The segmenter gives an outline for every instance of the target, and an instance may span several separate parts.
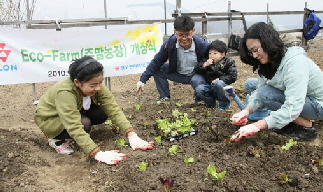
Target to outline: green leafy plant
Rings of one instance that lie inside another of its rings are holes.
[[[226,174],[226,171],[222,171],[221,173],[217,173],[217,171],[215,167],[211,165],[210,164],[207,168],[207,171],[210,175],[211,173],[211,178],[212,180],[216,180],[220,181],[223,180]]]
[[[127,119],[132,120],[133,118],[133,116],[131,115],[126,115]]]
[[[157,101],[156,104],[159,105],[161,104],[161,101]]]
[[[322,166],[323,164],[323,159],[319,159],[313,160],[312,158],[311,163],[314,164],[319,164],[317,165]]]
[[[160,177],[159,178],[159,179],[163,187],[162,189],[166,192],[171,192],[171,191],[173,187],[174,182],[170,177],[166,177],[166,179],[164,179]]]
[[[148,121],[144,121],[142,122],[144,127],[146,127],[151,123]]]
[[[138,165],[135,166],[141,170],[146,171],[146,170],[148,163],[149,162],[142,162]]]
[[[243,89],[243,87],[238,87],[237,90],[242,91]]]
[[[163,110],[159,110],[158,112],[159,114],[163,113]]]
[[[178,151],[177,153],[178,147],[178,145],[172,145],[168,150],[168,152],[172,155],[177,155]]]
[[[156,119],[157,125],[158,127],[161,131],[162,136],[176,136],[180,133],[187,133],[192,132],[193,129],[196,124],[197,126],[197,123],[195,119],[191,119],[189,118],[187,113],[182,113],[177,110],[173,110],[172,113],[172,117],[163,119]]]
[[[140,104],[136,104],[134,105],[136,110],[140,110],[141,106]]]
[[[111,120],[107,120],[106,122],[105,120],[105,124],[110,125],[112,125],[112,128],[115,133],[120,133],[120,128],[113,124]]]
[[[264,154],[260,147],[257,147],[249,146],[248,149],[247,148],[249,154],[254,156],[255,157],[260,158],[258,157],[264,156]]]
[[[205,117],[211,117],[213,115],[209,112],[206,112],[205,115]]]
[[[186,164],[193,163],[194,162],[194,158],[193,157],[189,157],[186,155],[185,154],[184,163]]]
[[[113,124],[111,120],[107,120],[106,122],[105,120],[105,124],[110,125],[112,125]]]
[[[280,183],[282,184],[286,184],[292,181],[293,180],[289,179],[287,174],[281,173],[279,175],[278,173],[278,177],[277,175],[278,179],[280,179]]]
[[[157,143],[161,143],[162,136],[161,138],[161,136],[157,136],[156,138],[155,136],[155,140]]]
[[[176,106],[180,107],[184,105],[181,103],[176,103]]]
[[[198,111],[196,109],[192,108],[191,109],[192,112]]]
[[[115,143],[121,146],[129,146],[127,145],[126,144],[126,143],[124,139],[119,139],[115,141]]]
[[[282,150],[288,150],[293,146],[297,144],[297,141],[292,140],[294,139],[289,139],[289,142],[282,146],[281,147]]]

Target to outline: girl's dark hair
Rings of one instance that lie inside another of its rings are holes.
[[[87,56],[81,57],[83,58],[72,60],[74,61],[70,64],[69,69],[70,78],[73,82],[75,78],[76,79],[80,82],[86,82],[93,78],[94,77],[96,77],[103,73],[103,65],[93,58],[89,56]]]
[[[205,58],[208,58],[209,54],[210,49],[211,50],[215,50],[221,53],[227,53],[228,47],[227,49],[227,45],[224,42],[219,40],[214,40],[216,41],[212,41],[208,46],[206,51],[205,52]]]
[[[254,71],[258,69],[258,74],[267,78],[267,79],[271,79],[275,74],[279,66],[282,59],[285,55],[286,49],[283,42],[280,38],[278,32],[271,26],[263,22],[259,22],[254,24],[247,30],[242,39],[241,44],[240,53],[240,57],[241,61],[252,66]],[[260,39],[261,46],[264,52],[268,53],[269,64],[261,64],[259,60],[250,55],[249,56],[249,51],[246,45],[247,39]]]

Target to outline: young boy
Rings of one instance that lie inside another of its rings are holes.
[[[226,57],[227,47],[225,43],[219,40],[215,40],[209,45],[207,50],[205,53],[205,57],[204,61],[200,62],[195,68],[195,73],[203,75],[207,84],[201,84],[195,88],[196,94],[199,99],[205,102],[208,107],[216,107],[216,99],[219,103],[218,109],[223,110],[230,108],[230,99],[223,88],[224,87],[233,83],[237,80],[237,69],[234,60]]]

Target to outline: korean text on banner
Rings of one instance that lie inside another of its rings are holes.
[[[88,31],[58,31],[38,30],[1,28],[0,45],[0,85],[24,83],[34,83],[56,81],[68,76],[68,69],[72,60],[88,55],[96,59],[104,65],[104,77],[121,76],[131,74],[142,73],[151,60],[159,49],[163,42],[163,36],[159,24],[151,24],[153,25],[121,26],[115,29]]]

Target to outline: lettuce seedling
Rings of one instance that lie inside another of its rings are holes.
[[[257,147],[249,146],[248,149],[247,148],[249,154],[254,156],[255,157],[260,158],[258,157],[264,156],[264,154],[260,147]]]
[[[141,106],[140,104],[136,104],[134,105],[136,110],[140,110]]]
[[[138,165],[135,166],[141,170],[146,171],[146,170],[148,163],[149,162],[142,162]]]
[[[192,112],[198,111],[196,109],[192,108],[191,109]]]
[[[129,146],[127,145],[126,144],[126,143],[124,139],[119,139],[115,141],[115,143],[120,145],[121,146]]]
[[[192,157],[188,157],[186,154],[185,156],[184,163],[186,164],[193,163],[194,162],[194,158]]]
[[[157,143],[161,143],[162,136],[161,138],[161,136],[157,136],[156,138],[155,136],[155,140]]]
[[[222,173],[217,173],[216,168],[214,166],[210,165],[207,167],[207,171],[210,175],[211,173],[211,178],[212,180],[216,180],[220,181],[223,180],[226,174],[226,171],[220,172]]]
[[[292,181],[293,180],[289,179],[287,174],[286,174],[280,173],[282,174],[278,174],[277,178],[278,177],[279,180],[280,178],[280,183],[282,184],[286,184]]]
[[[294,139],[289,139],[289,142],[282,146],[281,149],[284,150],[288,150],[293,146],[297,144],[297,141],[292,140]]]
[[[168,150],[171,155],[175,155],[179,152],[177,152],[178,148],[178,145],[172,145]]]
[[[158,128],[162,131],[161,132],[162,136],[176,136],[180,133],[187,133],[192,132],[194,126],[197,124],[195,119],[192,119],[188,118],[188,114],[186,113],[182,113],[177,110],[173,110],[172,113],[173,118],[157,119],[156,120]],[[171,121],[172,119],[172,123]]]
[[[206,112],[205,115],[205,117],[211,117],[213,115],[209,112]]]
[[[317,165],[322,166],[323,164],[323,159],[319,159],[313,160],[312,158],[311,163],[314,164],[319,164]]]
[[[171,192],[171,191],[173,187],[174,182],[171,178],[167,177],[165,178],[167,179],[164,179],[160,177],[157,179],[159,179],[163,187],[162,189],[166,192]]]
[[[107,120],[106,122],[105,120],[105,124],[110,125],[112,125],[113,124],[111,120]]]
[[[143,123],[142,121],[144,127],[146,127],[151,123],[148,121],[144,121],[143,119]]]
[[[180,107],[184,105],[181,103],[176,103],[176,106]]]

